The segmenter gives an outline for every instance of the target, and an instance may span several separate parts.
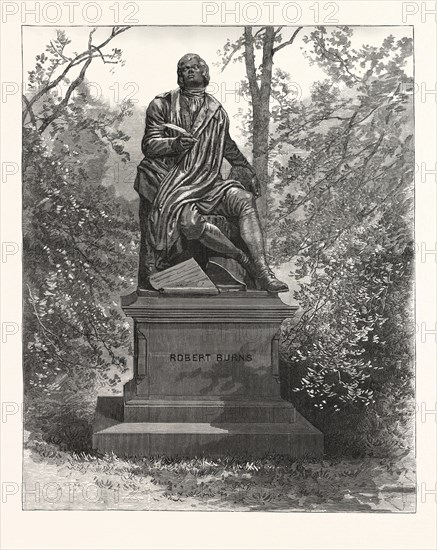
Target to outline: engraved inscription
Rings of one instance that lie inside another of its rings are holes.
[[[220,362],[249,362],[253,359],[251,354],[239,354],[217,353],[213,354],[207,353],[174,353],[170,355],[170,362],[209,362],[213,361]]]

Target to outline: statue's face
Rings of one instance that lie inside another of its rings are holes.
[[[193,57],[182,63],[180,67],[181,75],[184,83],[184,87],[187,88],[200,87],[204,85],[204,81],[203,74],[201,67],[199,63],[199,59]]]

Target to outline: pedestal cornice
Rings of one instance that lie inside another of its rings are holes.
[[[278,295],[262,291],[226,292],[218,295],[192,296],[171,295],[150,291],[137,291],[121,298],[121,305],[123,310],[127,315],[140,322],[166,323],[215,323],[219,322],[238,323],[281,323],[284,319],[293,317],[299,307],[284,304]]]

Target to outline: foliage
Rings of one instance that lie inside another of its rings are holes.
[[[331,28],[318,27],[302,38],[305,53],[310,63],[315,63],[327,74],[325,79],[313,85],[310,97],[298,100],[293,93],[290,76],[280,67],[274,69],[271,80],[271,119],[269,144],[270,218],[267,225],[271,260],[277,264],[290,263],[299,285],[296,295],[301,314],[298,320],[283,325],[281,351],[288,397],[327,434],[327,446],[333,452],[348,450],[355,453],[389,452],[390,445],[401,447],[411,442],[411,402],[413,394],[413,321],[412,317],[413,203],[412,98],[404,92],[413,84],[404,69],[412,54],[412,39],[396,40],[390,35],[379,45],[352,47],[353,29],[346,27]],[[224,65],[237,53],[242,44],[226,45]],[[260,43],[254,46],[258,50],[266,46],[262,28],[254,35]],[[383,450],[375,440],[392,428]],[[243,126],[249,141],[253,130],[246,114]],[[282,39],[278,28],[275,32],[276,44]],[[394,404],[391,411],[384,406],[385,401]]]
[[[128,138],[118,127],[124,118],[130,114],[130,106],[126,104],[114,111],[101,100],[94,100],[89,93],[85,82],[80,83],[62,110],[58,111],[58,100],[52,90],[47,88],[43,101],[33,103],[33,120],[28,120],[23,129],[23,222],[24,276],[24,377],[29,421],[31,425],[58,439],[52,428],[56,425],[63,434],[60,440],[68,441],[72,425],[82,418],[84,433],[88,430],[89,412],[95,399],[96,385],[115,388],[127,366],[127,358],[131,352],[130,325],[114,301],[134,283],[137,255],[136,223],[131,211],[115,196],[114,189],[102,186],[102,180],[114,155],[125,161],[129,158],[123,147]],[[46,72],[41,68],[45,58],[38,55],[36,70],[31,73],[31,82],[47,83]],[[62,53],[60,42],[69,44],[66,36],[58,32],[58,39],[53,48]],[[50,125],[39,126],[33,122],[51,120]]]
[[[122,51],[118,48],[112,48],[110,55],[102,51],[115,37],[129,29],[125,27],[113,27],[109,36],[98,45],[93,44],[93,36],[98,28],[93,28],[89,34],[87,48],[79,54],[76,52],[68,53],[68,47],[71,42],[63,30],[57,30],[57,37],[47,45],[45,51],[36,56],[36,68],[28,73],[28,88],[31,93],[29,97],[23,96],[24,107],[23,112],[23,123],[29,122],[42,134],[51,124],[62,116],[74,92],[84,81],[87,69],[95,58],[109,65],[123,64]],[[59,94],[59,88],[67,84],[67,88],[64,94]],[[43,113],[41,117],[36,114],[35,109]],[[72,74],[76,74],[75,79],[71,80]],[[77,75],[76,67],[81,67]]]

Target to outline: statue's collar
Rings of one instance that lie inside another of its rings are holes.
[[[203,99],[206,95],[205,91],[205,87],[201,87],[197,88],[182,88],[180,89],[181,95],[190,99],[191,98]]]
[[[219,101],[209,94],[205,92],[205,100],[197,115],[195,120],[191,129],[191,134],[195,136],[199,135],[207,125],[221,105]],[[171,91],[171,112],[172,124],[181,125],[180,106],[180,100],[181,92],[180,87]]]

